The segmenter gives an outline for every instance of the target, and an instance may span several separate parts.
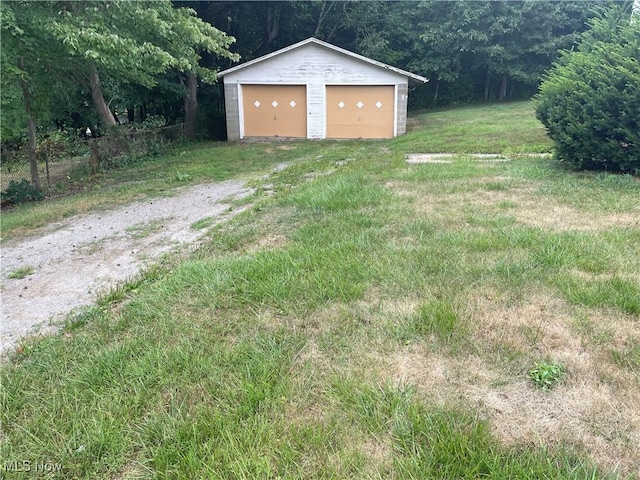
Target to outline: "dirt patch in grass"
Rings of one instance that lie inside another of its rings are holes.
[[[297,146],[284,144],[282,144],[275,147],[269,147],[265,149],[265,153],[272,154],[272,153],[276,153],[276,150],[284,151],[288,151],[293,150],[297,148]],[[268,139],[271,140],[273,139]]]
[[[393,461],[393,448],[391,444],[391,439],[378,438],[373,439],[369,438],[358,446],[358,450],[364,454],[368,459],[367,471],[369,475],[368,478],[376,478],[382,475],[387,475],[392,471]]]
[[[635,269],[631,267],[628,272],[622,273],[600,273],[596,274],[578,269],[571,269],[568,273],[573,277],[591,281],[611,280],[617,278],[640,283],[640,269]]]
[[[512,202],[516,204],[511,208],[507,208],[506,212],[515,216],[517,222],[530,226],[557,232],[582,230],[583,231],[591,231],[609,228],[640,227],[640,206],[635,211],[622,213],[616,212],[587,212],[574,207],[557,203],[547,197],[543,199],[529,191],[518,188],[518,190],[500,191],[482,191],[474,198],[468,200],[476,204],[494,208],[505,202]]]
[[[355,303],[355,308],[365,320],[365,323],[372,323],[378,320],[386,322],[406,318],[414,313],[419,307],[421,299],[412,297],[387,298],[382,290],[376,289],[372,289],[366,293],[364,299]]]
[[[324,379],[320,372],[331,373],[331,359],[320,349],[315,340],[310,339],[298,354],[291,369],[292,381],[295,386],[296,395],[292,395],[287,403],[285,416],[290,424],[301,425],[321,425],[326,421],[327,413],[327,406],[319,403],[325,392]]]
[[[114,474],[113,480],[122,480],[140,478],[144,478],[152,473],[149,468],[140,463],[130,462],[125,465],[119,473]]]
[[[264,236],[260,237],[249,246],[247,252],[250,253],[260,250],[273,250],[285,247],[288,243],[288,240],[285,236],[278,233],[271,233]]]
[[[519,222],[528,225],[555,231],[598,230],[605,228],[620,227],[640,227],[640,207],[633,212],[622,213],[586,212],[564,205],[545,205],[541,202],[534,199],[515,201],[519,203],[515,213]]]

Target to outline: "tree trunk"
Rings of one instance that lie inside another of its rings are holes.
[[[104,98],[96,65],[92,62],[89,66],[89,81],[91,94],[94,104],[103,123],[108,126],[116,125],[116,120]]]
[[[41,187],[38,168],[36,148],[37,144],[36,135],[36,125],[33,117],[32,98],[30,89],[28,84],[24,78],[21,78],[20,82],[23,95],[25,110],[27,116],[28,130],[28,155],[30,167],[31,179],[34,189],[40,191]],[[19,56],[18,63],[20,70],[25,71],[24,62],[23,58]]]
[[[488,69],[486,74],[485,83],[485,89],[484,93],[485,101],[487,102],[489,101],[490,87],[490,70]]]
[[[90,146],[90,159],[89,161],[91,174],[94,175],[98,173],[100,167],[101,161],[100,146],[97,139],[93,139],[89,142]]]
[[[318,17],[318,21],[314,32],[313,37],[318,38],[319,38],[322,27],[322,24],[324,20],[325,14],[326,5],[326,1],[322,1],[321,10]]]
[[[328,9],[327,6],[328,1],[324,0],[322,2],[321,10],[318,16],[318,21],[313,36],[316,38],[320,38],[324,40],[328,41],[331,36],[333,36],[338,25],[338,20],[334,25],[328,37],[322,38],[322,31],[325,21],[328,17],[331,11],[336,4],[335,0],[328,3]]]
[[[338,14],[334,22],[331,30],[324,40],[331,43],[338,30],[341,26],[342,22],[341,23],[342,18],[346,16],[346,10],[348,2],[342,2],[342,12]],[[336,4],[336,1],[331,4]]]
[[[434,104],[434,106],[437,102],[439,95],[439,84],[440,84],[439,80],[436,80],[435,85],[435,91],[433,100]]]
[[[274,6],[269,6],[266,14],[264,26],[264,34],[262,42],[253,53],[253,56],[260,56],[267,52],[270,44],[278,37],[280,25],[281,7],[278,3]]]
[[[507,91],[507,74],[503,74],[501,84],[499,97],[499,101],[503,101],[506,99]]]
[[[198,105],[197,94],[197,76],[195,72],[191,71],[187,73],[186,84],[186,91],[184,99],[185,123],[185,135],[188,140],[192,140],[195,139],[196,131],[197,109]]]

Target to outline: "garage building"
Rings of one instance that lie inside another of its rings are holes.
[[[227,133],[229,141],[251,137],[285,137],[319,139],[328,138],[391,138],[405,133],[409,83],[418,84],[428,82],[426,78],[382,63],[310,37],[306,40],[224,71],[218,74],[224,81]]]

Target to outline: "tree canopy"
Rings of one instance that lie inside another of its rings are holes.
[[[431,78],[431,82],[410,96],[413,108],[473,101],[529,97],[535,92],[543,72],[558,58],[559,50],[571,48],[593,14],[590,8],[597,0],[572,0],[560,2],[541,2],[533,0],[451,1],[424,0],[412,2],[314,0],[310,1],[220,2],[98,0],[90,2],[45,0],[2,2],[2,139],[17,137],[26,124],[23,81],[31,97],[31,112],[38,126],[73,113],[86,121],[115,124],[114,111],[138,111],[143,115],[154,110],[171,120],[195,125],[198,98],[218,102],[206,110],[221,112],[221,90],[201,86],[215,82],[215,72],[233,65],[238,59],[249,60],[312,36],[367,56]]]
[[[129,85],[148,88],[158,85],[161,75],[170,72],[195,75],[210,83],[215,81],[216,64],[202,64],[202,54],[206,52],[214,57],[236,60],[240,57],[230,51],[229,47],[234,39],[198,17],[193,9],[175,8],[168,0],[144,1],[101,0],[90,2],[58,1],[30,2],[6,2],[2,4],[3,26],[3,47],[2,64],[3,74],[8,73],[7,84],[18,79],[26,80],[34,91],[48,92],[50,99],[54,93],[53,82],[63,79],[68,85],[67,91],[76,91],[78,87],[89,93],[102,122],[108,125],[114,124],[115,120],[109,104],[105,99],[105,89],[114,97],[121,95]],[[18,66],[18,58],[22,57],[22,67]]]

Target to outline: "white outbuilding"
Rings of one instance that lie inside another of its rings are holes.
[[[229,140],[237,140],[249,137],[286,137],[318,139],[331,138],[391,138],[405,133],[409,83],[418,84],[428,82],[426,78],[365,57],[314,38],[310,38],[298,43],[218,73],[224,82],[227,134]]]

